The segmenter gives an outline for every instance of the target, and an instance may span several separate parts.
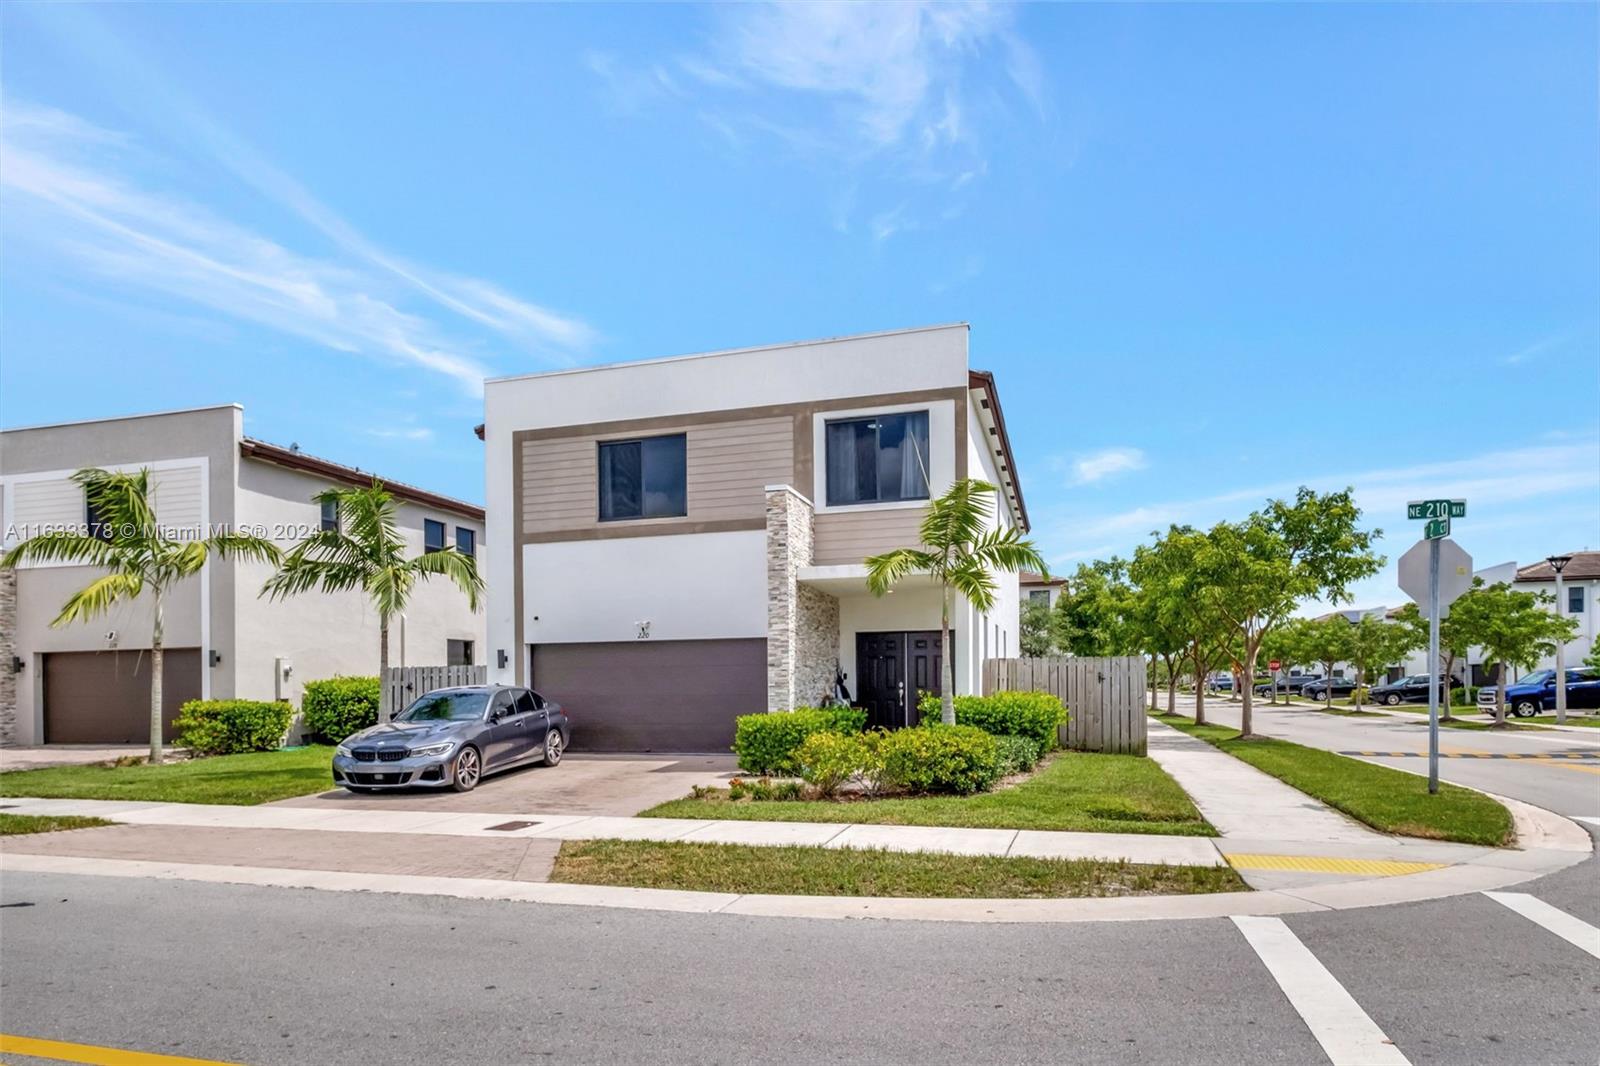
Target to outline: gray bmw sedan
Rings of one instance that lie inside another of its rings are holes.
[[[538,761],[557,766],[570,739],[570,722],[561,706],[528,689],[489,684],[436,690],[419,697],[389,723],[377,725],[350,736],[336,747],[331,766],[334,784],[359,793],[418,786],[470,791],[488,774]]]

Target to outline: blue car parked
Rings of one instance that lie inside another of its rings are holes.
[[[1539,670],[1507,686],[1505,702],[1509,712],[1519,717],[1530,717],[1554,710],[1556,701],[1555,670]],[[1600,708],[1600,670],[1585,667],[1567,669],[1567,709],[1577,711],[1592,711]],[[1478,703],[1480,711],[1492,712],[1496,702],[1496,689],[1490,685],[1479,690]]]

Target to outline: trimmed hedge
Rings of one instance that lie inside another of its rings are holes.
[[[359,677],[338,676],[331,678],[307,682],[304,687],[301,706],[305,728],[312,738],[324,743],[338,744],[353,734],[377,724],[380,698],[380,686],[378,677]]]
[[[1033,738],[1010,735],[996,736],[997,756],[1001,778],[1027,772],[1035,766],[1040,758],[1036,742]]]
[[[751,773],[799,776],[801,767],[796,755],[802,744],[815,733],[861,733],[866,727],[865,709],[839,707],[835,708],[799,708],[792,711],[764,713],[739,716],[736,720],[736,733],[733,747],[740,769]]]
[[[958,724],[954,726],[939,725],[926,728],[904,729],[886,734],[879,745],[885,781],[894,788],[911,793],[951,793],[964,795],[984,791],[993,786],[1001,774],[997,738],[976,727]]]
[[[1057,697],[1042,692],[1005,691],[988,696],[961,695],[954,698],[956,724],[976,727],[994,736],[1019,736],[1033,739],[1039,757],[1057,745],[1059,726],[1066,720],[1067,712]],[[923,725],[940,724],[940,697],[924,693],[918,705]]]
[[[193,700],[185,702],[173,724],[177,744],[201,755],[223,755],[277,750],[293,716],[292,706],[286,702],[233,699],[229,700]]]

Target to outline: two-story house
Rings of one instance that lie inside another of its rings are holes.
[[[242,407],[225,406],[0,431],[0,535],[5,549],[41,530],[92,526],[84,492],[71,476],[82,467],[151,471],[157,522],[177,538],[230,527],[269,537],[286,550],[306,535],[337,523],[337,516],[312,498],[329,487],[371,485],[374,474],[244,436]],[[50,563],[0,570],[0,743],[137,743],[149,737],[151,613],[146,597],[123,603],[91,622],[51,628],[66,598],[97,576],[93,567]],[[272,568],[262,563],[214,560],[177,587],[164,606],[164,714],[169,723],[183,702],[195,698],[279,698],[298,703],[303,682],[337,674],[376,675],[378,671],[378,616],[363,593],[309,593],[276,602],[257,597]],[[418,583],[405,616],[391,627],[392,664],[483,663],[484,618],[453,585],[439,580]],[[485,548],[481,507],[392,481],[384,483],[398,503],[397,523],[410,555],[449,545],[477,555]]]
[[[957,324],[513,377],[488,381],[485,396],[490,672],[492,680],[530,685],[566,705],[575,722],[574,743],[601,750],[727,751],[736,715],[815,704],[832,691],[836,669],[848,675],[852,699],[868,707],[872,724],[893,727],[913,722],[917,695],[940,689],[940,590],[926,577],[911,578],[880,599],[866,588],[866,557],[913,544],[929,500],[969,475],[1000,486],[995,521],[1027,528],[1027,516],[993,377],[968,365],[968,326]],[[1017,576],[1001,574],[999,602],[985,614],[958,600],[953,611],[953,665],[957,692],[979,691],[982,659],[1016,653]]]

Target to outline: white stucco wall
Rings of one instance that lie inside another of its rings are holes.
[[[981,691],[982,659],[1020,656],[1020,593],[1017,573],[998,572],[994,575],[996,591],[994,606],[987,612],[972,612],[976,625],[971,646],[970,691]],[[979,418],[976,406],[969,395],[968,408],[969,475],[999,486],[1003,483],[993,457],[987,445],[988,435]],[[996,495],[992,528],[1010,528],[1016,524],[1002,494]]]
[[[611,540],[571,541],[524,545],[524,635],[527,643],[610,642],[638,640],[638,622],[650,622],[650,640],[670,640],[766,637],[767,629],[765,531],[735,531]]]
[[[304,682],[341,674],[375,675],[379,664],[379,620],[367,597],[359,592],[306,594],[273,602],[256,595],[272,570],[264,564],[238,565],[237,641],[237,697],[273,698],[275,660],[282,656],[294,664],[282,695],[298,705]],[[470,610],[466,596],[444,577],[418,582],[405,615],[403,659],[401,621],[391,622],[390,661],[392,665],[445,665],[448,639],[473,640],[475,661],[486,662],[484,614]],[[320,507],[311,498],[334,485],[314,475],[247,458],[240,465],[237,511],[241,524],[267,527],[285,551],[297,541],[299,530],[320,528]],[[409,557],[423,553],[423,518],[434,518],[446,524],[447,543],[453,543],[456,526],[472,528],[477,535],[480,566],[484,548],[483,524],[455,513],[401,501],[397,509],[398,526]]]

